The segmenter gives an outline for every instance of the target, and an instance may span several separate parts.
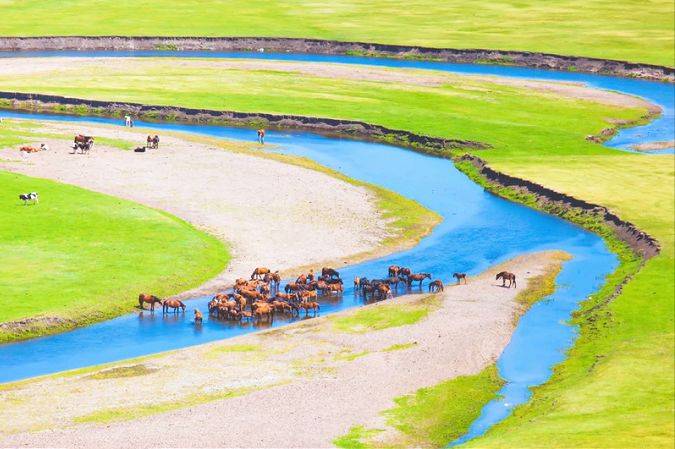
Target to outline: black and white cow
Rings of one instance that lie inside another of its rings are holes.
[[[19,197],[24,203],[24,205],[28,204],[29,200],[30,201],[34,204],[38,203],[39,201],[38,193],[36,192],[32,192],[30,193],[20,194]]]

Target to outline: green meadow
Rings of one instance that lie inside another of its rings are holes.
[[[391,0],[344,0],[339,2],[320,0],[272,0],[261,2],[238,0],[184,0],[179,2],[163,0],[74,0],[58,1],[24,0],[1,0],[0,36],[84,35],[181,36],[261,36],[315,38],[440,47],[521,50],[616,59],[673,66],[673,50],[674,4],[668,0],[622,0],[587,0],[582,3],[572,0],[498,0],[489,2],[414,0],[403,2]]]
[[[19,328],[2,329],[0,342],[63,330],[132,310],[140,292],[152,292],[160,296],[177,293],[200,284],[223,270],[231,257],[223,243],[168,214],[127,201],[60,183],[0,171],[0,255],[0,283],[2,290],[0,323],[33,318],[37,320]],[[0,128],[0,159],[4,148],[24,142],[28,125],[5,121]],[[40,196],[40,204],[24,206],[17,194],[36,190]],[[53,321],[41,321],[47,316]]]
[[[57,70],[48,75],[17,77],[0,76],[0,89],[48,93],[109,100],[125,100],[166,105],[310,115],[360,120],[429,135],[476,140],[492,144],[492,149],[478,152],[495,168],[605,206],[660,240],[663,253],[646,262],[616,298],[598,304],[593,313],[576,317],[582,332],[568,359],[557,368],[552,381],[536,390],[532,401],[474,443],[472,447],[672,447],[673,435],[673,236],[673,155],[649,156],[620,152],[586,141],[585,137],[617,123],[643,120],[648,112],[642,107],[618,107],[470,77],[448,76],[446,82],[422,83],[407,81],[411,72],[399,71],[400,83],[296,72],[287,68],[258,70],[227,70],[211,68],[201,61],[198,71],[187,62],[164,60],[127,61],[95,68],[84,65],[76,70]],[[620,273],[629,272],[637,264],[633,261]]]

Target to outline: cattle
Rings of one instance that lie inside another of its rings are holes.
[[[21,194],[19,195],[19,199],[23,201],[25,206],[29,203],[27,202],[31,202],[36,205],[39,201],[39,197],[37,192],[29,192],[31,193],[27,193]]]

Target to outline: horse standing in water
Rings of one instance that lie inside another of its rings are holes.
[[[517,288],[516,281],[516,275],[512,273],[506,271],[502,271],[496,275],[496,280],[502,279],[502,287],[506,287],[506,282],[508,279],[509,283],[508,287],[509,289],[513,285],[514,288]]]
[[[139,302],[139,307],[140,309],[144,309],[144,304],[150,304],[150,310],[154,312],[155,304],[156,303],[162,304],[162,300],[156,296],[147,294],[141,293],[138,298]]]
[[[173,312],[176,313],[178,312],[178,309],[181,309],[184,313],[186,309],[186,305],[181,301],[176,299],[168,299],[163,302],[163,313],[168,313],[170,308],[174,309]]]
[[[260,144],[264,144],[265,132],[265,130],[263,129],[258,129],[257,132],[257,137],[258,141]]]

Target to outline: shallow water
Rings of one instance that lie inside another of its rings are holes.
[[[411,250],[353,266],[338,267],[346,280],[355,276],[382,277],[390,264],[411,266],[416,271],[427,271],[448,283],[454,271],[464,271],[475,274],[494,264],[519,254],[547,249],[562,249],[573,255],[573,259],[565,264],[557,282],[556,292],[530,309],[521,319],[509,344],[497,362],[500,375],[507,381],[499,399],[488,404],[467,434],[455,443],[474,438],[508,415],[514,406],[526,401],[530,395],[529,387],[539,385],[549,378],[553,366],[563,360],[576,335],[576,328],[568,325],[567,321],[580,302],[598,289],[618,263],[599,237],[562,220],[495,197],[471,182],[448,161],[386,145],[325,137],[303,132],[270,132],[266,142],[279,145],[280,151],[305,156],[354,178],[381,185],[417,201],[440,214],[444,220],[432,233]],[[4,382],[193,345],[254,331],[259,327],[225,323],[207,318],[200,329],[195,328],[189,315],[164,317],[159,313],[142,312],[128,315],[59,335],[0,346],[0,382]],[[522,68],[316,55],[228,53],[189,53],[189,56],[236,57],[357,63],[445,70],[463,73],[577,81],[641,96],[665,108],[663,117],[644,127],[621,131],[609,144],[623,149],[635,143],[673,139],[673,86],[661,83],[574,73],[562,73]],[[138,126],[202,134],[233,139],[254,140],[255,134],[246,129],[180,124],[159,124],[137,121]],[[322,302],[322,315],[362,305],[347,282],[343,299]],[[119,123],[110,119],[20,113],[0,111],[0,116],[105,123]],[[157,52],[97,52],[74,54],[78,56],[157,56]],[[208,298],[196,298],[187,307],[205,309]],[[32,56],[70,56],[69,52],[26,54]],[[182,56],[182,52],[169,52],[160,56]],[[275,320],[274,326],[284,325],[287,321]]]

